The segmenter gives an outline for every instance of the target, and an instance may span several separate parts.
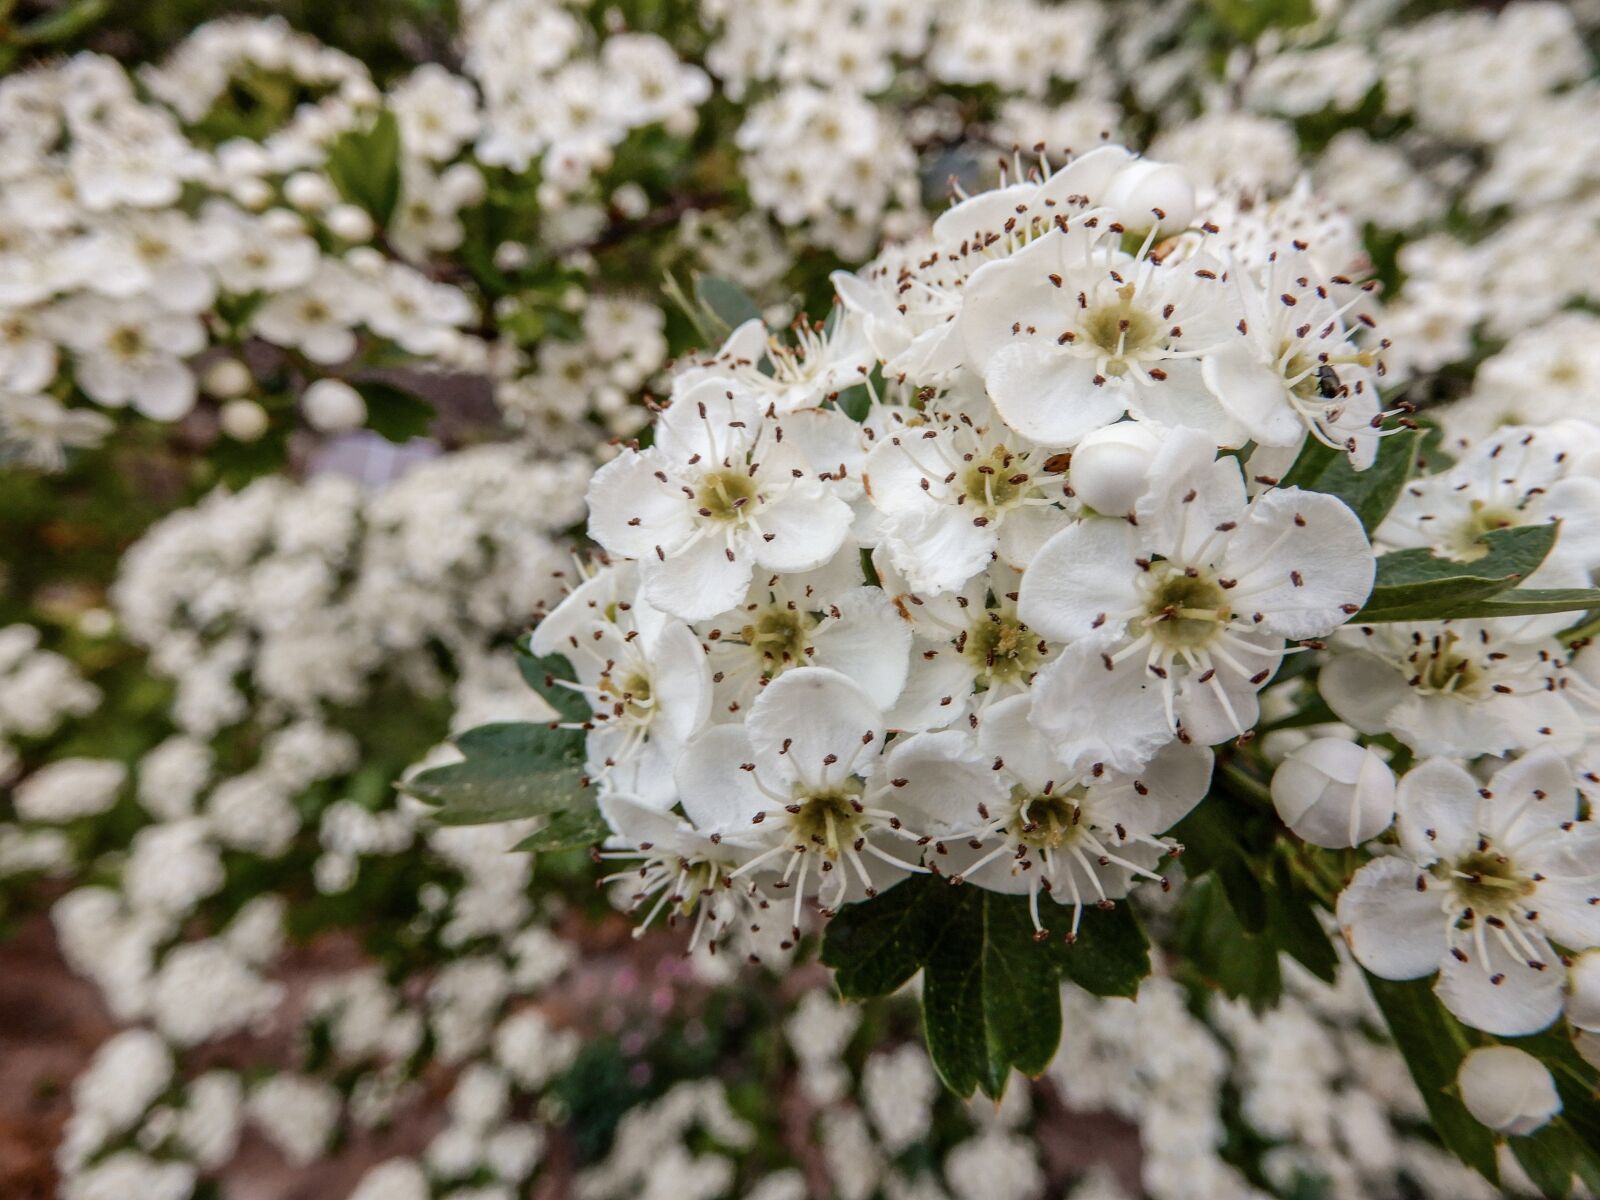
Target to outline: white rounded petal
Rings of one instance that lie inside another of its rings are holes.
[[[1284,446],[1298,443],[1306,429],[1290,404],[1282,375],[1254,359],[1245,346],[1239,345],[1206,357],[1201,361],[1201,375],[1207,387],[1228,412],[1244,426],[1253,440],[1262,445]]]
[[[924,649],[922,644],[914,644],[906,682],[895,704],[886,711],[886,723],[893,729],[911,731],[942,728],[966,716],[974,683],[974,669],[970,661],[949,644],[933,649]]]
[[[1139,607],[1138,562],[1144,547],[1138,530],[1122,518],[1090,518],[1064,528],[1043,545],[1024,574],[1018,600],[1018,618],[1046,638],[1064,641],[1093,637],[1107,641],[1123,634],[1128,614]]]
[[[624,450],[618,457],[598,468],[588,486],[589,534],[613,555],[642,559],[654,558],[658,547],[665,553],[675,552],[693,533],[693,513],[677,482],[663,483],[657,476],[666,461],[659,453]]]
[[[1570,1023],[1577,1028],[1591,1032],[1600,1032],[1600,950],[1592,949],[1577,956],[1569,969],[1568,976],[1569,995],[1566,1004],[1566,1014]]]
[[[1192,360],[1168,358],[1160,362],[1166,378],[1137,387],[1130,392],[1128,411],[1136,417],[1172,429],[1186,429],[1201,433],[1215,446],[1238,447],[1250,440],[1248,431],[1206,388],[1198,363]]]
[[[742,600],[750,584],[754,564],[750,556],[730,552],[723,538],[708,535],[660,560],[653,554],[641,561],[645,595],[650,602],[665,612],[686,621],[707,620],[724,612]]]
[[[1254,727],[1259,718],[1258,684],[1251,682],[1251,678],[1231,669],[1218,668],[1213,676],[1203,684],[1192,671],[1184,674],[1177,684],[1174,708],[1178,723],[1190,739],[1197,744],[1208,746],[1239,737]],[[1270,673],[1276,668],[1277,658],[1252,655],[1248,664]],[[1253,644],[1261,639],[1251,638]]]
[[[1600,946],[1600,881],[1595,878],[1596,863],[1600,863],[1600,828],[1591,820],[1578,823],[1573,829],[1537,846],[1538,869],[1544,876],[1534,899],[1539,914],[1538,923],[1547,936],[1568,948],[1576,950]]]
[[[883,525],[883,544],[897,570],[903,573],[912,590],[934,596],[959,590],[992,560],[998,538],[994,525],[977,526],[963,509],[946,505],[906,512],[889,519]]]
[[[1108,775],[1106,784],[1091,784],[1090,795],[1097,796],[1102,790],[1115,789],[1119,822],[1130,836],[1142,834],[1152,836],[1163,834],[1190,812],[1205,796],[1209,788],[1213,767],[1213,752],[1205,746],[1172,741],[1155,752],[1149,762],[1130,777]]]
[[[1444,958],[1435,990],[1441,1001],[1458,1019],[1475,1028],[1503,1037],[1517,1037],[1539,1032],[1557,1019],[1563,1006],[1563,974],[1555,957],[1536,935],[1535,948],[1546,962],[1558,965],[1539,970],[1508,951],[1496,937],[1486,937],[1487,960],[1472,949],[1465,950],[1467,962],[1449,954]]]
[[[1288,638],[1318,637],[1345,623],[1362,606],[1372,588],[1376,559],[1360,522],[1352,510],[1335,497],[1292,488],[1270,490],[1255,499],[1239,529],[1230,537],[1220,570],[1240,582],[1229,598],[1240,610],[1262,614],[1259,629]]]
[[[1434,757],[1411,769],[1400,781],[1396,794],[1397,830],[1402,845],[1416,862],[1430,863],[1439,859],[1454,859],[1468,853],[1482,831],[1479,819],[1480,798],[1477,781],[1462,767],[1446,759]]]
[[[1466,1055],[1458,1071],[1457,1082],[1463,1103],[1475,1119],[1496,1132],[1518,1136],[1530,1134],[1544,1125],[1561,1110],[1562,1104],[1549,1070],[1535,1057],[1516,1047],[1497,1045],[1476,1048]]]
[[[1493,813],[1516,813],[1507,825],[1496,822],[1495,832],[1507,842],[1520,843],[1544,834],[1554,835],[1579,815],[1578,793],[1572,769],[1566,757],[1548,749],[1538,749],[1521,756],[1494,773],[1488,786],[1494,797]]]
[[[151,364],[140,371],[134,387],[134,406],[143,414],[155,420],[166,421],[178,420],[193,408],[198,392],[196,380],[190,371],[176,360],[163,360]]]
[[[983,374],[990,399],[1007,428],[1049,449],[1071,447],[1089,433],[1117,421],[1127,410],[1127,391],[1115,380],[1100,379],[1093,361],[1029,344],[1009,346],[995,353]]]
[[[1339,718],[1363,733],[1377,735],[1388,731],[1388,715],[1410,694],[1405,679],[1396,667],[1374,655],[1358,650],[1337,650],[1323,664],[1318,675],[1318,690]]]
[[[911,628],[880,589],[862,587],[843,594],[833,603],[839,617],[825,625],[812,640],[816,652],[812,665],[834,669],[854,680],[880,708],[888,710],[900,696],[908,675],[913,634]]]
[[[858,684],[836,671],[816,666],[789,670],[767,686],[751,707],[747,726],[762,772],[773,766],[787,778],[812,785],[841,782],[849,773],[865,774],[864,765],[872,762],[883,747],[884,731],[882,713]]]
[[[1336,901],[1338,924],[1358,963],[1385,979],[1401,980],[1419,978],[1438,970],[1447,953],[1443,915],[1436,892],[1437,882],[1402,857],[1378,858],[1360,868]]]
[[[1003,761],[1005,772],[1031,790],[1040,792],[1047,783],[1065,776],[1067,771],[1055,756],[1049,741],[1029,719],[1033,701],[1032,694],[1022,693],[988,705],[982,712],[977,732],[979,749],[986,759]]]
[[[1111,769],[1131,773],[1137,772],[1156,751],[1176,737],[1167,719],[1158,680],[1148,673],[1143,658],[1135,656],[1107,668],[1102,646],[1089,640],[1069,645],[1055,661],[1045,666],[1034,679],[1034,702],[1030,719],[1053,743],[1057,755],[1065,764],[1083,771],[1098,762]]]
[[[651,724],[652,736],[667,735],[674,744],[680,744],[705,724],[709,716],[712,688],[709,666],[703,646],[686,625],[674,623],[664,627],[655,637],[651,645],[652,671],[652,698],[656,708],[656,715]]]
[[[829,561],[844,543],[854,518],[851,507],[814,480],[794,485],[762,507],[757,518],[761,535],[750,540],[755,559],[763,568],[784,573],[796,573],[814,569]]]
[[[965,731],[944,730],[917,734],[895,743],[885,758],[879,779],[889,783],[889,789],[880,802],[901,817],[907,828],[920,835],[943,836],[970,831],[981,824],[980,805],[992,810],[1004,799],[1005,789],[989,761],[980,757],[972,739]]]
[[[1091,433],[1079,443],[1072,453],[1069,477],[1075,498],[1100,514],[1122,516],[1134,512],[1137,502],[1149,487],[1151,470],[1162,443],[1160,435],[1147,422],[1121,421]]]
[[[742,835],[750,833],[754,816],[774,805],[758,788],[753,773],[742,768],[756,758],[748,735],[742,725],[726,724],[709,728],[686,745],[675,766],[674,777],[684,811],[696,828],[706,834]]]

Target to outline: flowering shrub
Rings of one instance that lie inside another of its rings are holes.
[[[163,46],[162,12],[113,30],[90,2],[12,24],[1,81],[0,308],[0,918],[54,945],[116,1027],[63,1089],[49,1191],[74,1199],[255,1195],[265,1157],[306,1193],[369,1200],[692,1197],[1557,1196],[1600,1187],[1600,848],[1594,818],[1600,721],[1600,452],[1594,276],[1577,250],[1596,233],[1594,12],[1565,5],[1034,3],[474,0],[380,16],[301,11],[289,22],[226,16]]]

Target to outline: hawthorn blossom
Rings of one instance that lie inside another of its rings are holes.
[[[1459,764],[1431,758],[1406,774],[1398,788],[1398,851],[1362,866],[1337,902],[1338,921],[1357,959],[1371,972],[1388,979],[1416,979],[1439,972],[1435,989],[1443,1003],[1465,1023],[1501,1036],[1522,1036],[1545,1028],[1562,1012],[1565,973],[1561,952],[1600,946],[1600,885],[1593,870],[1600,859],[1600,825],[1579,819],[1578,797],[1570,768],[1559,755],[1542,749],[1499,768],[1484,787]]]
[[[645,451],[627,450],[597,472],[590,487],[591,532],[609,552],[637,559],[645,593],[658,608],[686,620],[706,620],[736,605],[749,588],[754,570],[797,572],[819,567],[840,550],[853,520],[849,506],[831,493],[801,452],[784,443],[781,423],[764,417],[752,402],[731,396],[720,384],[706,383],[682,393],[657,424],[657,443]]]
[[[1358,610],[1371,587],[1375,562],[1360,523],[1348,507],[1331,496],[1286,487],[1247,500],[1242,473],[1233,458],[1219,458],[1204,435],[1174,431],[1150,471],[1161,483],[1138,503],[1135,520],[1089,517],[1060,531],[1039,551],[1023,578],[1017,614],[1029,627],[1067,647],[1036,679],[1033,720],[1068,761],[1100,761],[1117,770],[1133,771],[1173,737],[1206,745],[1247,734],[1257,721],[1257,693],[1277,668],[1286,640],[1324,636]]]

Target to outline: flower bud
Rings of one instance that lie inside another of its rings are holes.
[[[325,219],[329,230],[338,237],[346,241],[355,242],[362,242],[371,238],[374,228],[371,217],[362,209],[352,204],[337,204],[327,212]]]
[[[216,360],[207,366],[201,380],[204,390],[210,395],[223,399],[241,396],[250,390],[254,382],[253,376],[247,365],[237,358],[225,357]]]
[[[303,211],[320,211],[336,204],[339,198],[336,190],[326,177],[309,171],[301,171],[290,176],[284,183],[284,197],[291,205]]]
[[[1576,1028],[1592,1033],[1600,1033],[1600,949],[1590,949],[1579,955],[1573,962],[1568,973],[1569,994],[1566,1011],[1569,1022]]]
[[[1133,421],[1123,421],[1098,430],[1086,436],[1072,452],[1069,482],[1076,497],[1090,508],[1103,514],[1120,516],[1131,512],[1147,488],[1150,467],[1161,446],[1161,439],[1149,426]]]
[[[234,399],[222,406],[220,414],[220,425],[223,432],[232,439],[243,442],[252,442],[260,438],[266,431],[269,425],[268,415],[261,405],[250,399]]]
[[[306,390],[302,399],[302,406],[308,421],[314,428],[324,432],[343,432],[361,426],[366,419],[366,405],[359,393],[350,385],[339,379],[328,378],[315,381]]]
[[[1561,1110],[1562,1104],[1549,1071],[1540,1061],[1524,1051],[1511,1046],[1495,1045],[1474,1050],[1466,1056],[1458,1072],[1457,1081],[1463,1103],[1474,1118],[1494,1131],[1519,1136],[1534,1132]]]
[[[1147,231],[1154,225],[1161,235],[1171,235],[1186,229],[1195,217],[1196,199],[1193,186],[1181,168],[1171,164],[1140,159],[1129,163],[1112,177],[1100,201],[1128,230]]]
[[[1328,737],[1313,740],[1293,750],[1275,770],[1271,784],[1271,798],[1281,819],[1297,836],[1315,845],[1334,849],[1359,845],[1382,833],[1395,818],[1396,786],[1393,772],[1374,751],[1342,738]]]

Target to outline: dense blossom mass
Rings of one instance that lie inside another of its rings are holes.
[[[72,19],[11,22],[0,104],[0,916],[86,981],[115,1029],[68,1079],[29,1074],[0,1119],[62,1126],[21,1183],[0,1154],[0,1193],[52,1185],[65,1200],[223,1200],[257,1193],[262,1161],[339,1200],[809,1200],[1175,1200],[1559,1195],[1600,1175],[1600,649],[1600,290],[1583,249],[1600,233],[1600,14],[1593,3],[1364,0],[1254,6],[1181,0],[463,0],[452,15],[374,0],[378,42],[226,15],[176,42],[69,2]]]

